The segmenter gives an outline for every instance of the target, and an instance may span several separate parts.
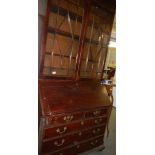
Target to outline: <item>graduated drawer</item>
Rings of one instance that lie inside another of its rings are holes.
[[[53,116],[48,118],[47,125],[60,124],[67,123],[78,120],[82,118],[82,112],[74,112],[76,113],[62,114],[64,115],[60,114],[61,115],[57,114],[59,115],[55,115]]]
[[[106,124],[107,120],[107,117],[98,117],[100,118],[95,118],[91,119],[83,120],[80,121],[75,123],[67,124],[60,126],[53,127],[49,128],[45,128],[44,131],[44,135],[43,139],[46,139],[55,137],[66,134],[73,132],[77,132],[76,131],[91,127],[96,126],[94,125],[99,125]]]
[[[52,153],[53,152],[49,153],[45,153],[42,155],[77,155],[77,153],[76,149],[77,151],[76,146],[69,148],[61,150],[62,151],[56,151]]]
[[[100,146],[103,145],[104,141],[103,143],[103,138],[105,137],[101,136],[97,138],[95,138],[93,139],[83,143],[76,145],[77,150],[77,154],[85,152],[92,149]]]
[[[108,109],[95,109],[97,110],[93,110],[85,112],[85,118],[93,117],[97,117],[107,115],[107,113]]]
[[[106,127],[104,124],[103,126],[99,126],[94,128],[83,130],[78,132],[76,138],[77,136],[76,141],[79,142],[83,140],[95,137],[101,135],[103,135],[105,131],[105,127]]]
[[[62,138],[56,138],[52,140],[44,140],[43,145],[43,150],[42,150],[44,153],[49,152],[55,151],[61,149],[70,145],[79,143],[84,140],[87,139],[102,135],[103,135],[105,130],[105,126],[99,126],[99,127],[88,129],[81,131],[77,132],[77,133],[61,137]]]
[[[76,137],[76,135],[69,135],[71,136],[66,136],[64,137],[51,140],[47,141],[44,141],[42,145],[42,152],[45,153],[59,151],[59,150],[64,148],[70,145],[72,145]]]

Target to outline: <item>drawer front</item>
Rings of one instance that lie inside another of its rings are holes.
[[[62,135],[68,134],[70,133],[81,129],[85,127],[84,126],[80,124],[82,123],[78,122],[76,123],[63,125],[63,126],[54,127],[52,128],[48,128],[44,129],[44,135],[43,139],[46,139],[56,137]]]
[[[77,151],[76,147],[71,147],[73,148],[64,149],[60,151],[58,151],[51,153],[45,153],[42,155],[77,155]]]
[[[107,113],[108,109],[98,109],[96,110],[85,112],[85,118],[92,117],[97,117],[107,115]]]
[[[103,132],[105,128],[103,125],[102,127],[98,127],[98,128],[91,129],[76,133],[77,134],[70,135],[60,138],[59,138],[52,140],[44,142],[43,143],[42,148],[42,152],[45,153],[59,151],[59,150],[64,148],[70,145],[76,144],[75,145],[83,141],[84,140],[95,137],[102,135],[102,137],[100,139],[103,137],[104,132]],[[93,140],[92,140],[88,143],[92,143],[87,146],[89,146],[90,145],[92,149],[93,146],[96,147],[96,145],[100,144],[100,141],[97,139]],[[84,145],[86,144],[81,144]]]
[[[90,150],[103,144],[103,136],[100,137],[92,140],[90,140],[87,142],[77,145],[76,144],[77,151],[78,153],[82,153],[86,151]]]
[[[105,124],[104,126],[100,126],[95,128],[87,129],[80,131],[74,134],[68,135],[62,137],[62,136],[58,138],[56,138],[52,140],[44,140],[43,147],[43,152],[50,151],[55,150],[53,151],[58,150],[74,143],[80,142],[86,139],[92,138],[98,136],[103,135],[105,130]]]
[[[99,125],[106,124],[107,118],[108,117],[101,117],[99,118],[84,120],[74,123],[70,124],[68,124],[61,126],[50,128],[48,128],[44,129],[44,135],[43,139],[53,138],[54,137],[70,133],[70,132],[74,132],[80,130],[91,127],[95,125]]]
[[[49,118],[48,119],[47,125],[60,124],[68,123],[74,121],[81,119],[83,115],[82,112],[77,112],[75,113],[68,114],[62,115],[56,115]]]
[[[43,153],[52,152],[62,149],[68,146],[73,144],[74,140],[76,139],[76,135],[69,135],[71,136],[66,136],[62,138],[59,138],[52,140],[44,142],[43,141],[42,150]]]
[[[83,121],[81,121],[81,126],[86,127],[93,127],[95,125],[99,125],[106,124],[107,120],[107,117],[98,117],[100,118],[95,118]]]
[[[80,131],[78,132],[76,138],[77,136],[76,141],[78,141],[79,142],[85,140],[85,139],[89,139],[91,136],[92,138],[100,135],[103,135],[105,131],[105,126],[106,125],[102,126],[90,129],[82,131]]]

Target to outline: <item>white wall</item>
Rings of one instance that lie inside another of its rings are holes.
[[[108,50],[106,62],[105,68],[109,67],[107,66],[115,67],[116,65],[116,48],[113,48],[109,47]]]
[[[113,87],[113,92],[112,90],[113,98],[113,106],[116,107],[116,87]]]
[[[116,48],[113,48],[109,47],[108,50],[106,62],[105,68],[109,67],[107,66],[116,67]],[[113,87],[113,91],[112,94],[113,92],[113,97],[114,101],[113,102],[113,106],[116,107],[116,87]],[[116,72],[115,75],[113,79],[111,80],[113,80],[113,84],[116,84]]]

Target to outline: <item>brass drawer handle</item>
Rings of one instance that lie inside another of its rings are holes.
[[[100,115],[101,111],[95,111],[93,112],[94,116],[96,116]]]
[[[56,141],[55,140],[54,145],[58,146],[62,146],[64,144],[65,140],[63,138],[60,142]]]
[[[81,136],[82,134],[82,132],[78,132],[80,133],[77,135]]]
[[[64,121],[68,122],[73,120],[74,116],[72,115],[70,116],[66,116],[64,117]]]
[[[99,128],[95,130],[94,128],[93,132],[94,134],[99,132],[100,130],[100,128]]]
[[[80,145],[79,145],[76,146],[78,150],[80,147]]]
[[[59,127],[56,131],[57,133],[62,134],[66,132],[67,129],[66,125],[63,129],[62,131]]]
[[[100,120],[95,120],[95,124],[98,124],[102,122],[102,119],[98,119]]]
[[[95,141],[90,143],[92,144],[90,145],[94,145],[93,146],[97,144],[98,142],[98,140]]]
[[[81,125],[84,125],[84,121],[81,121]]]

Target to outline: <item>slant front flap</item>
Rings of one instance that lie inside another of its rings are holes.
[[[108,97],[104,86],[100,85],[100,83],[92,80],[86,81],[87,80],[82,81],[82,80],[77,83],[73,82],[74,81],[54,80],[41,80],[39,81],[40,95],[40,100],[42,103],[43,108],[45,106],[46,108],[44,113],[49,114],[47,113],[54,112],[63,112],[80,110],[84,110],[90,108],[106,106],[110,106],[111,104]]]

